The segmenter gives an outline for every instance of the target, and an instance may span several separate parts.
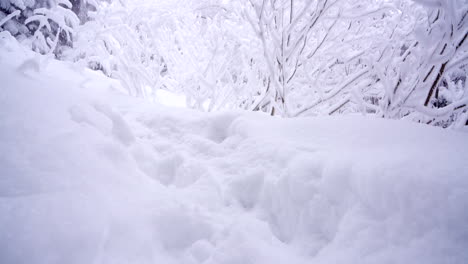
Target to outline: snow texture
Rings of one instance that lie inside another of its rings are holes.
[[[186,109],[163,106],[125,95],[122,86],[116,81],[69,63],[54,61],[22,49],[9,34],[0,34],[0,256],[0,263],[70,264],[97,263],[203,263],[207,264],[236,263],[379,263],[464,264],[468,258],[468,134],[399,121],[377,120],[357,115],[344,117],[281,119],[258,113],[236,112],[204,113]]]

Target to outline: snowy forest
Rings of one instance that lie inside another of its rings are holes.
[[[335,264],[387,263],[468,264],[468,0],[0,0],[0,264],[143,264],[164,263],[247,264],[304,263]]]

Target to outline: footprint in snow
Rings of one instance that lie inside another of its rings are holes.
[[[135,138],[129,126],[123,118],[118,114],[114,112],[111,108],[106,105],[100,104],[93,104],[96,111],[100,112],[109,118],[112,122],[112,133],[116,139],[120,141],[123,144],[127,146],[131,145],[135,140]]]
[[[73,106],[69,108],[70,118],[77,123],[83,123],[95,128],[105,135],[110,134],[123,145],[128,146],[132,144],[136,140],[129,126],[126,122],[120,115],[116,113],[109,107],[105,105],[99,104],[94,104],[92,109],[96,111],[101,114],[98,115],[92,110],[79,106]],[[102,114],[106,118],[103,120]]]

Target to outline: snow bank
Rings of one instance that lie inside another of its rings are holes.
[[[125,96],[119,83],[74,65],[56,61],[24,51],[6,34],[0,33],[0,213],[0,263],[269,263],[465,263],[468,256],[468,135],[421,125],[355,116],[334,118],[278,119],[255,113],[233,112],[206,114],[179,108],[170,108]]]
[[[254,163],[263,164],[268,160],[276,165],[266,178],[259,205],[274,234],[283,242],[296,245],[305,252],[315,255],[315,259],[322,263],[464,263],[468,258],[466,248],[468,241],[468,166],[466,162],[468,142],[467,135],[400,121],[376,120],[357,116],[334,118],[296,119],[285,120],[241,118],[232,125],[232,132],[242,138],[242,146],[252,155],[245,160],[259,159]],[[258,148],[269,149],[273,155],[262,157]]]

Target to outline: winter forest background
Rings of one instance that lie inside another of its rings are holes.
[[[467,18],[468,5],[466,0],[203,0],[158,1],[127,0],[0,0],[0,34],[8,33],[36,52],[91,68],[121,81],[130,95],[157,101],[156,91],[161,89],[185,95],[187,106],[205,111],[214,111],[224,109],[243,109],[262,112],[285,117],[361,113],[392,119],[403,119],[449,128],[462,128],[468,125],[468,86],[466,81],[468,69]]]

